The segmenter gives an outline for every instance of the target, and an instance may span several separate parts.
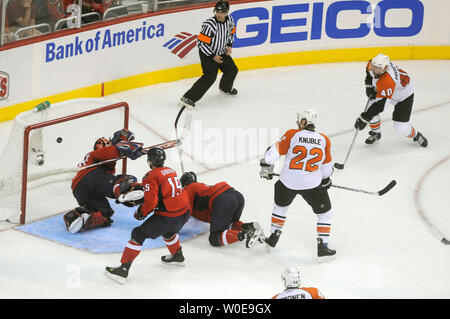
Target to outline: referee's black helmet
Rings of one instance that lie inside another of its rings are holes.
[[[215,6],[214,11],[222,12],[225,13],[229,11],[230,6],[228,1],[223,1],[221,0],[217,2]]]

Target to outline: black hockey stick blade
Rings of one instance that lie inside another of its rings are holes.
[[[394,180],[392,180],[386,187],[378,192],[378,195],[381,196],[388,192],[389,191],[396,185],[396,181]]]
[[[344,169],[344,164],[339,163],[335,163],[334,166],[335,168],[340,169]]]

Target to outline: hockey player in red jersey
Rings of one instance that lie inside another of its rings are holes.
[[[119,187],[123,181],[124,184],[131,185],[136,181],[136,177],[129,175],[115,175],[115,167],[116,163],[112,162],[84,169],[81,168],[97,163],[122,156],[126,156],[133,160],[139,158],[142,154],[141,143],[133,143],[134,135],[131,131],[124,129],[116,132],[111,140],[103,137],[98,139],[94,145],[94,150],[88,153],[85,157],[83,162],[78,165],[81,169],[72,180],[72,190],[75,198],[80,206],[66,213],[63,218],[67,229],[70,233],[74,233],[94,228],[110,226],[113,221],[111,218],[114,212],[109,203],[108,198],[113,199],[117,198]],[[124,185],[121,186],[122,190]]]
[[[395,107],[392,116],[394,128],[398,134],[410,138],[423,147],[427,147],[428,143],[427,139],[418,131],[409,122],[414,100],[414,90],[412,81],[408,73],[399,68],[390,61],[389,57],[383,54],[379,54],[368,62],[366,69],[366,76],[365,80],[366,94],[369,99],[364,110],[356,120],[354,126],[358,130],[363,130],[369,122],[370,127],[369,136],[364,143],[371,144],[381,139],[381,122],[380,115],[390,103]]]
[[[220,182],[214,185],[208,185],[197,182],[197,175],[193,172],[186,172],[181,178],[181,183],[185,191],[188,195],[191,208],[191,215],[196,218],[204,222],[210,223],[210,230],[209,241],[212,246],[217,247],[228,245],[240,241],[246,240],[246,247],[250,248],[254,246],[257,241],[264,242],[264,235],[262,229],[257,222],[243,223],[240,219],[245,203],[243,195],[225,182]]]
[[[166,264],[182,264],[184,261],[178,233],[183,226],[188,220],[190,215],[188,195],[183,190],[179,179],[175,171],[171,168],[164,166],[166,155],[163,149],[159,148],[151,148],[147,154],[147,162],[151,169],[144,177],[142,181],[142,185],[144,192],[144,201],[137,209],[133,217],[141,221],[151,214],[151,216],[139,226],[133,229],[130,239],[123,252],[121,259],[121,265],[118,267],[106,267],[105,271],[105,275],[121,284],[125,283],[132,263],[139,254],[142,249],[142,245],[147,238],[155,239],[162,236],[170,255],[162,256],[161,261]]]
[[[321,292],[316,288],[312,287],[301,287],[301,279],[300,270],[296,267],[290,267],[285,269],[281,275],[281,279],[286,289],[282,292],[272,297],[272,299],[325,299]]]

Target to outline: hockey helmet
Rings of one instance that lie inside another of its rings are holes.
[[[197,182],[197,177],[195,173],[191,171],[192,172],[187,172],[183,174],[180,180],[181,183],[183,187],[184,187],[192,183]]]
[[[150,166],[153,166],[158,167],[163,166],[164,163],[166,159],[166,155],[164,150],[162,148],[154,147],[156,148],[151,148],[147,153],[147,161]]]
[[[288,267],[283,271],[281,275],[281,279],[286,289],[291,288],[299,288],[301,285],[301,277],[300,270],[296,267]]]
[[[306,127],[309,125],[315,126],[317,122],[318,117],[318,113],[315,111],[311,109],[305,109],[304,111],[297,113],[297,123],[301,129],[302,128]],[[304,120],[307,122],[302,122],[302,120]]]
[[[228,1],[222,1],[222,0],[217,2],[214,8],[214,11],[225,13],[227,13],[229,10],[230,6]]]
[[[376,77],[382,75],[385,71],[387,66],[389,65],[390,61],[389,57],[383,54],[378,54],[377,56],[372,59],[372,70],[374,74]]]
[[[104,137],[102,137],[97,139],[94,145],[94,150],[96,150],[103,147],[112,145],[111,141],[108,139]]]

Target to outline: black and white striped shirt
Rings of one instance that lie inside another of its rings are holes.
[[[202,26],[201,31],[198,37],[197,43],[200,51],[204,54],[211,57],[224,54],[227,46],[231,47],[234,41],[235,28],[234,19],[229,14],[222,23],[217,20],[215,16],[210,18],[203,22]]]

